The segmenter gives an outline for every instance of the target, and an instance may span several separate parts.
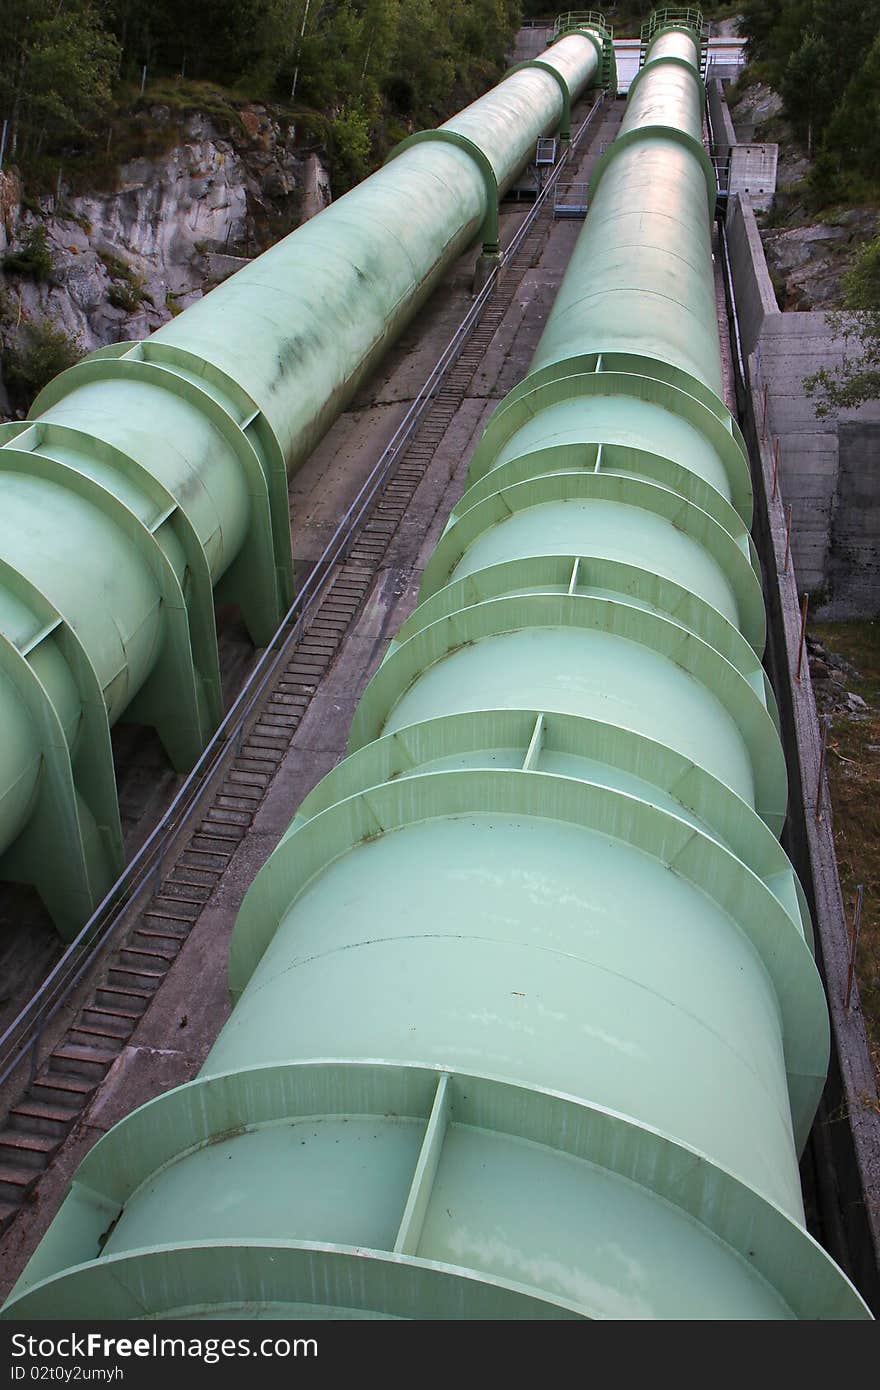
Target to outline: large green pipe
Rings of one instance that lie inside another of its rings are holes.
[[[743,441],[720,398],[696,40],[680,28],[659,32],[632,96],[622,135],[598,174],[589,219],[528,376],[496,412],[473,461],[470,484],[425,573],[421,602],[365,693],[354,722],[351,755],[312,792],[248,895],[234,933],[229,977],[238,1001],[198,1080],[135,1111],[94,1147],[7,1310],[8,1317],[195,1316],[818,1318],[865,1317],[860,1296],[805,1230],[797,1163],[826,1073],[829,1033],[802,889],[778,841],[787,796],[775,706],[760,664],[764,618],[748,525],[750,490]]]
[[[491,245],[497,241],[497,201],[529,156],[537,136],[558,127],[572,101],[594,82],[606,34],[570,35],[440,128],[405,141],[392,162],[145,341],[105,348],[51,382],[36,402],[29,423],[0,427],[0,858],[0,877],[36,883],[63,934],[79,928],[121,870],[124,858],[108,729],[120,715],[155,726],[176,768],[196,760],[222,713],[212,593],[240,604],[255,643],[266,643],[293,597],[286,476],[301,463],[446,269],[481,230]]]

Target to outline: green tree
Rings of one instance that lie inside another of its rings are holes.
[[[396,109],[420,125],[435,123],[444,101],[455,86],[456,74],[450,27],[451,7],[448,0],[401,0],[399,25],[392,72],[389,81]]]
[[[837,93],[831,74],[831,50],[827,41],[813,29],[805,32],[798,48],[791,55],[782,76],[781,91],[787,113],[797,134],[806,144],[808,155],[812,155],[815,133],[823,130],[833,110]]]
[[[232,85],[255,81],[271,87],[290,47],[297,4],[292,0],[188,0],[184,6],[177,0],[106,0],[107,21],[121,48],[123,74],[129,78],[138,78],[146,65],[149,78],[173,73]]]
[[[28,410],[40,391],[61,372],[72,366],[85,355],[78,340],[72,338],[60,327],[56,327],[46,320],[35,322],[26,322],[0,349],[0,365],[13,403],[17,409]]]
[[[337,193],[345,192],[368,173],[371,150],[371,141],[369,125],[362,110],[355,105],[342,110],[330,126],[336,176],[334,181]]]
[[[4,59],[0,64],[0,113],[10,121],[11,153],[19,158],[40,153],[49,140],[84,132],[89,122],[108,106],[119,60],[119,47],[114,37],[104,28],[96,6],[88,0],[2,0],[0,7],[0,30],[4,38]]]
[[[343,183],[365,173],[404,129],[436,125],[496,80],[503,70],[520,15],[519,0],[187,0],[185,7],[176,0],[0,0],[0,30],[6,43],[0,70],[0,118],[11,118],[13,156],[25,161],[94,130],[120,80],[138,83],[145,66],[148,82],[179,75],[229,86],[250,97],[290,99],[295,84],[297,103],[328,116],[337,127],[331,138]]]
[[[876,176],[877,123],[880,58],[875,46],[880,35],[880,0],[743,0],[743,31],[748,39],[749,58],[760,62],[763,76],[783,95],[785,112],[809,151],[820,151],[811,184],[816,195],[823,203],[846,187],[846,171],[857,169],[866,177]]]
[[[814,23],[815,0],[744,0],[741,28],[748,41],[748,54],[750,61],[760,61],[768,66],[772,81],[778,83],[790,56],[799,47],[805,31]]]
[[[876,177],[880,166],[880,34],[877,35],[868,51],[863,63],[854,74],[847,86],[827,131],[826,148],[837,156],[843,167],[855,169],[866,178]]]

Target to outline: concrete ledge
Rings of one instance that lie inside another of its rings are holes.
[[[220,282],[252,262],[251,259],[218,252],[208,252],[206,256],[208,278],[212,281]]]
[[[748,357],[755,349],[766,327],[768,320],[782,320],[783,316],[779,309],[767,266],[753,209],[748,195],[738,195],[730,199],[725,224],[744,355]]]
[[[718,77],[707,83],[707,97],[712,125],[716,153],[721,157],[727,157],[732,146],[737,143],[737,137],[724,93],[723,82]]]

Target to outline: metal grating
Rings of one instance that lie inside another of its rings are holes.
[[[588,207],[588,184],[583,181],[563,184],[557,184],[555,192],[553,214],[555,218],[566,218],[585,217]]]

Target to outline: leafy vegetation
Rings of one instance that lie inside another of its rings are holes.
[[[16,333],[5,341],[2,352],[2,374],[14,408],[27,410],[40,390],[56,376],[79,361],[84,355],[79,343],[60,328],[46,321],[23,323]]]
[[[23,236],[20,248],[7,253],[2,262],[2,268],[6,273],[30,278],[39,282],[49,282],[54,269],[54,261],[48,245],[46,227],[40,223],[29,228]]]
[[[98,5],[89,0],[2,0],[3,61],[0,65],[0,115],[9,121],[10,155],[22,162],[39,155],[53,141],[81,134],[110,104],[112,83],[118,70],[120,51],[115,35],[105,27]]]
[[[747,36],[751,76],[759,76],[782,94],[785,116],[813,161],[803,190],[805,205],[815,212],[845,204],[876,203],[880,197],[880,0],[743,0],[742,32]],[[833,331],[848,340],[848,354],[840,371],[824,368],[803,380],[806,392],[814,397],[819,418],[880,396],[880,238],[861,247],[850,270],[843,276],[843,310],[828,316]]]
[[[810,178],[813,199],[820,207],[862,194],[876,181],[880,151],[880,3],[876,0],[743,0],[742,32],[747,36],[749,60],[758,64],[762,76],[782,94],[786,115],[809,154],[817,155]]]
[[[355,106],[349,109],[343,109],[332,123],[331,129],[337,192],[344,192],[363,178],[369,170],[371,143],[368,123],[362,108]]]
[[[284,103],[299,128],[313,128],[324,118],[342,184],[349,185],[380,160],[391,143],[412,128],[435,124],[490,85],[501,73],[520,15],[519,0],[192,0],[184,7],[175,0],[0,0],[0,30],[4,38],[4,61],[0,66],[0,117],[10,121],[10,157],[29,175],[49,183],[49,163],[63,160],[67,177],[76,161],[110,165],[134,153],[152,153],[145,144],[168,137],[163,131],[132,128],[127,114],[146,103],[166,105],[173,116],[184,107],[215,105],[220,119],[236,122],[235,102],[259,100]]]
[[[98,254],[111,280],[111,286],[107,296],[110,304],[123,310],[127,313],[134,313],[145,302],[153,304],[152,298],[145,289],[141,277],[121,258],[108,251],[99,251]]]
[[[108,293],[108,302],[115,307],[119,308],[128,314],[134,314],[147,297],[143,291],[125,283],[112,283]]]

